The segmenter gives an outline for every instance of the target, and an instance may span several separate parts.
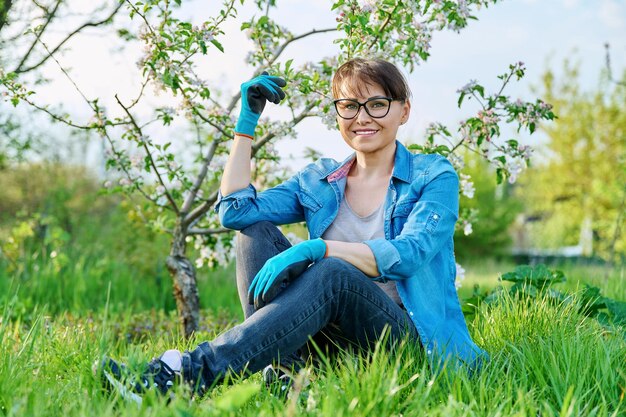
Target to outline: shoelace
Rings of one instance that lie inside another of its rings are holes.
[[[176,373],[164,362],[157,358],[150,361],[146,370],[141,377],[141,381],[137,383],[135,387],[138,392],[143,392],[149,389],[153,387],[159,390],[164,395],[173,386]],[[152,387],[150,385],[152,382]]]

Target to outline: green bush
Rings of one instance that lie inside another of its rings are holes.
[[[475,191],[473,198],[462,196],[460,202],[461,210],[473,211],[477,213],[476,218],[472,223],[472,233],[468,235],[464,234],[463,230],[457,230],[455,237],[455,252],[459,262],[463,263],[475,258],[482,259],[486,257],[508,256],[511,239],[509,230],[517,215],[521,212],[522,206],[520,201],[510,195],[510,187],[508,183],[496,185],[496,176],[486,161],[469,153],[465,158],[466,165],[462,172],[470,174],[474,183]]]

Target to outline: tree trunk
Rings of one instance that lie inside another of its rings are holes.
[[[194,266],[186,256],[185,231],[180,224],[177,224],[174,231],[173,236],[171,250],[166,262],[170,275],[173,281],[174,295],[180,320],[183,327],[185,337],[189,338],[199,328],[199,297],[197,288],[196,275]]]
[[[12,0],[0,0],[0,32],[7,22],[8,18],[8,12],[12,5]]]

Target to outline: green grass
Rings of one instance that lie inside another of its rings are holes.
[[[416,345],[404,344],[394,353],[379,348],[367,358],[346,354],[318,368],[307,368],[298,385],[299,394],[283,402],[262,386],[258,373],[247,380],[236,379],[232,385],[219,387],[203,398],[190,400],[183,388],[176,388],[177,398],[169,402],[150,394],[141,408],[105,394],[91,372],[92,362],[106,353],[136,366],[169,348],[190,349],[236,323],[240,318],[232,267],[212,274],[201,274],[201,296],[204,304],[202,330],[191,340],[184,340],[180,335],[173,310],[168,308],[145,308],[144,304],[160,299],[162,289],[145,286],[145,282],[133,280],[134,285],[121,278],[99,287],[88,279],[101,279],[87,263],[81,270],[66,277],[63,293],[50,277],[40,282],[45,288],[13,283],[11,287],[19,296],[4,296],[0,328],[0,416],[208,416],[217,415],[250,416],[299,415],[322,416],[607,416],[626,416],[626,341],[623,333],[602,328],[595,320],[579,316],[574,302],[556,305],[546,300],[516,300],[505,294],[494,305],[484,305],[469,326],[475,340],[493,356],[480,374],[472,378],[463,372],[451,371],[435,376],[430,373]],[[624,294],[623,269],[597,277],[599,270],[577,267],[578,277],[596,277],[608,297]],[[468,267],[468,282],[489,283],[511,265],[485,263]],[[81,297],[94,297],[96,303],[91,310]],[[69,303],[66,311],[60,311],[58,295]],[[132,305],[132,297],[146,297],[143,302]],[[71,282],[86,274],[83,282]],[[96,296],[96,289],[104,291]]]
[[[572,292],[578,291],[586,284],[598,287],[604,296],[618,300],[626,300],[626,287],[624,283],[626,278],[626,265],[612,267],[593,265],[582,266],[565,262],[557,265],[549,265],[549,269],[557,269],[563,271],[567,279],[564,283],[555,285],[556,289]],[[466,271],[465,277],[459,290],[459,294],[461,298],[470,296],[476,284],[483,290],[491,290],[498,286],[508,286],[509,284],[499,280],[500,275],[513,270],[516,266],[513,262],[505,260],[499,261],[492,259],[483,259],[473,262],[466,262],[461,265]]]

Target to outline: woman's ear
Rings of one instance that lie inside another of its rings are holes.
[[[407,98],[404,102],[403,104],[401,120],[401,124],[405,124],[408,120],[410,114],[411,104],[409,99]]]

